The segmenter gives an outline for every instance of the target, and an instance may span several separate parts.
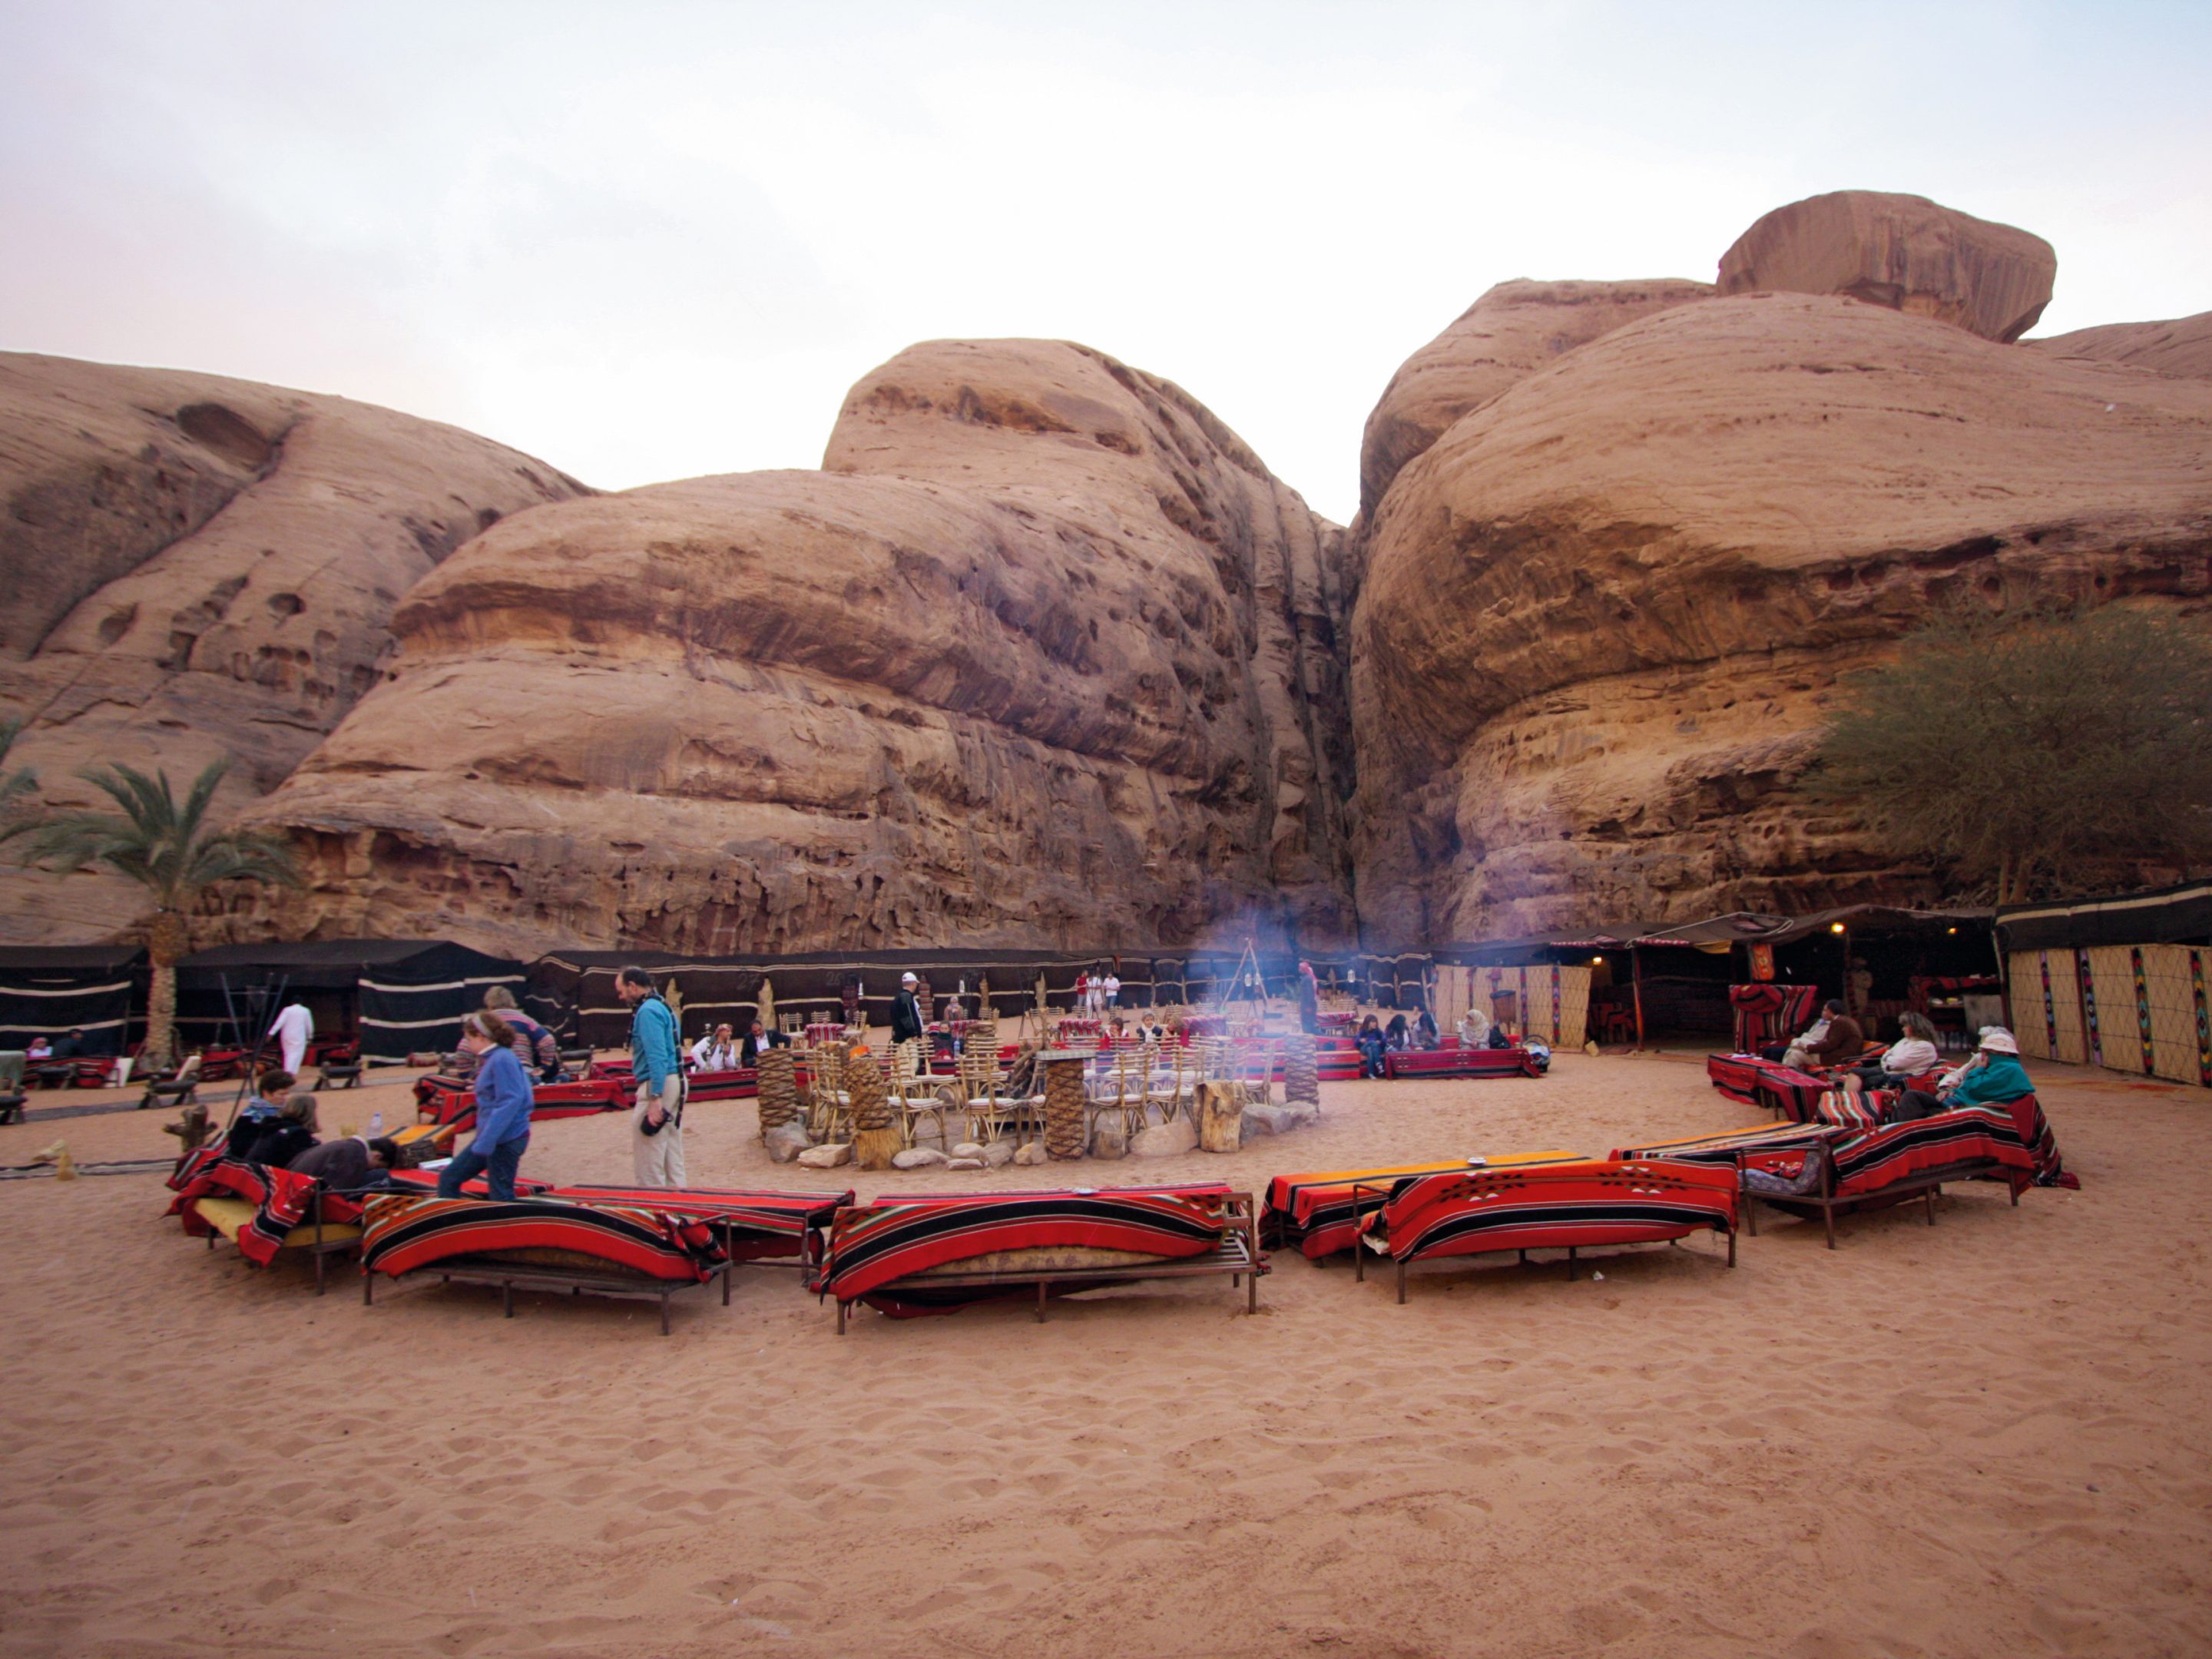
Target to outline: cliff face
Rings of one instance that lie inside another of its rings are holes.
[[[228,755],[234,763],[216,808],[225,817],[280,783],[378,679],[394,647],[387,623],[398,598],[462,542],[508,513],[577,495],[582,488],[539,461],[454,428],[346,400],[204,375],[0,353],[0,710],[28,720],[10,762],[34,765],[50,803],[109,805],[75,775],[83,766],[115,762],[167,769],[180,792],[209,761]],[[0,939],[38,943],[100,939],[127,925],[140,910],[139,889],[118,879],[88,873],[65,881],[0,866]]]
[[[2212,311],[2176,319],[2106,325],[2022,342],[2028,348],[2054,355],[2127,365],[2171,377],[2212,380]]]
[[[1327,938],[1351,932],[1339,797],[1349,764],[1334,563],[1340,536],[1180,389],[1082,347],[1018,341],[929,343],[902,354],[853,389],[821,471],[703,478],[573,502],[492,527],[416,587],[395,616],[398,667],[252,817],[298,834],[317,871],[311,893],[279,902],[276,924],[326,933],[428,932],[512,949],[628,941],[716,951],[980,942],[1097,945],[1182,939],[1246,917]]]
[[[1791,790],[1839,675],[1878,659],[1929,605],[1953,596],[2008,607],[2059,594],[2201,605],[2212,572],[2212,386],[1996,344],[1952,325],[1837,297],[1763,294],[1701,301],[1645,318],[1577,349],[1455,424],[1393,481],[1370,528],[1370,564],[1351,629],[1354,726],[1362,769],[1354,814],[1359,914],[1373,942],[1511,936],[1559,926],[1927,895],[1927,873],[1885,860],[1851,822],[1809,809]]]

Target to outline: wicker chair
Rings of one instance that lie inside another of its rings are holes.
[[[809,1084],[806,1109],[809,1130],[817,1144],[849,1140],[851,1134],[850,1096],[839,1086],[848,1050],[842,1043],[817,1045],[809,1054]]]
[[[1110,1067],[1097,1077],[1090,1096],[1087,1127],[1094,1133],[1099,1121],[1117,1118],[1124,1135],[1132,1136],[1141,1132],[1148,1123],[1149,1058],[1141,1051],[1119,1048],[1113,1054]]]
[[[891,1066],[890,1092],[904,1144],[910,1148],[917,1144],[919,1126],[926,1121],[933,1124],[940,1149],[950,1149],[948,1119],[954,1104],[953,1091],[927,1072],[920,1039],[910,1039],[896,1046]]]

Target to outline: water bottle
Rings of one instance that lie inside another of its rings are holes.
[[[374,1139],[381,1136],[383,1133],[383,1117],[380,1109],[372,1113],[369,1123],[369,1139]]]

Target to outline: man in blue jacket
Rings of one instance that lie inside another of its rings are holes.
[[[631,1115],[635,1180],[641,1187],[680,1188],[686,1182],[681,1132],[684,1088],[676,1018],[641,967],[622,968],[617,980],[617,993],[633,1011],[630,1045],[636,1099]]]

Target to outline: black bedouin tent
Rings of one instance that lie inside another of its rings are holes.
[[[2212,945],[2212,883],[2200,881],[2144,893],[2068,902],[2009,905],[1998,909],[1996,923],[2003,948],[2008,951],[2158,944]]]
[[[101,1055],[120,1054],[125,1047],[132,1009],[134,980],[147,955],[141,947],[120,945],[0,947],[0,1048],[24,1049],[34,1036],[60,1037],[74,1029],[83,1032],[82,1053]]]
[[[318,1036],[358,1035],[364,1060],[373,1064],[402,1063],[411,1051],[449,1050],[458,1043],[461,1015],[481,1006],[486,988],[502,984],[521,998],[526,979],[521,963],[443,940],[337,939],[225,945],[193,954],[178,966],[179,1024],[191,1042],[208,1042],[228,1039],[227,1022],[240,1021],[239,1036],[251,1046],[274,1011],[268,1004],[276,991],[310,1007]]]

